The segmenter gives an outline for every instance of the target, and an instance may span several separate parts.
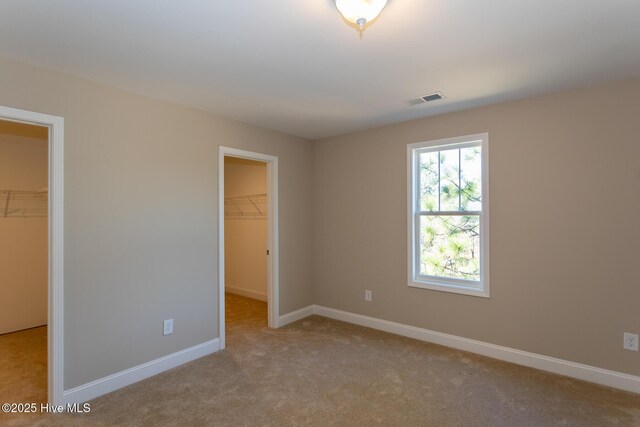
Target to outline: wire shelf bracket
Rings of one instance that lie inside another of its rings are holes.
[[[262,193],[258,194],[252,194],[232,196],[226,196],[224,199],[224,206],[225,218],[230,219],[266,219],[267,213],[268,202],[266,193]]]
[[[46,217],[48,214],[48,191],[46,188],[38,190],[0,190],[0,199],[2,202],[2,211],[0,211],[0,216],[5,218],[14,217]]]

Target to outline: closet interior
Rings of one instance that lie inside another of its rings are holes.
[[[260,324],[267,324],[268,282],[268,257],[267,253],[268,241],[268,198],[267,165],[263,162],[225,156],[224,167],[224,186],[225,274],[225,285],[227,316],[227,325],[232,328],[235,321],[240,321],[248,316],[260,316]]]
[[[48,308],[48,128],[0,119],[0,270],[2,274],[0,281],[0,364],[0,402],[47,402],[47,332]]]

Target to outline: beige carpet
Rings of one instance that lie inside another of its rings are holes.
[[[47,401],[47,326],[22,331],[0,335],[0,403],[11,402],[28,402],[41,403]]]
[[[83,415],[42,416],[9,420],[9,424],[52,425],[239,426],[365,426],[376,425],[399,426],[547,426],[560,425],[579,426],[640,425],[640,396],[590,384],[446,348],[315,316],[273,331],[266,328],[266,304],[234,295],[227,295],[228,314],[227,349],[92,401],[92,413]]]

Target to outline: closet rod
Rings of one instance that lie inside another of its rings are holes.
[[[0,199],[5,196],[4,204],[4,208],[2,212],[2,217],[18,216],[25,217],[46,216],[48,212],[48,207],[46,203],[48,199],[48,191],[46,188],[38,190],[0,190]],[[12,204],[18,205],[12,208]]]
[[[252,194],[228,196],[225,197],[225,217],[232,219],[260,219],[266,217],[267,206],[268,202],[266,193],[259,193],[257,194]]]

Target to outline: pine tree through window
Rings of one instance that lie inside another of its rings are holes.
[[[488,136],[483,134],[466,137],[411,144],[408,151],[410,228],[409,232],[410,284],[412,286],[484,296],[488,296],[488,238],[487,163],[486,159]]]

